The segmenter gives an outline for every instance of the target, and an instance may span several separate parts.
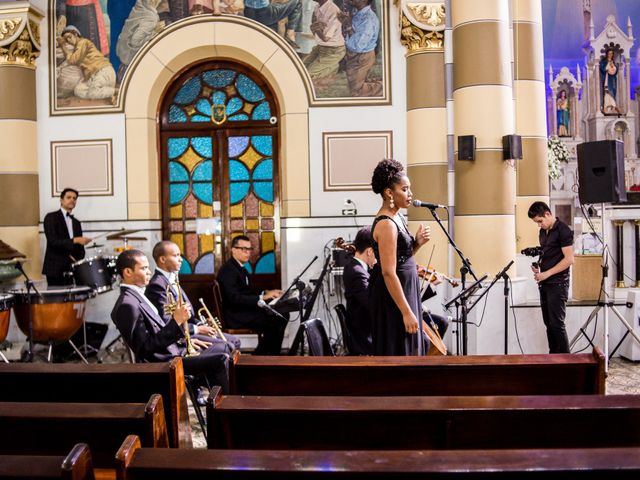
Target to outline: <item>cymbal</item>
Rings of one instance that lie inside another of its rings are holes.
[[[85,247],[86,249],[95,248],[100,248],[104,247],[104,244],[93,244]]]
[[[139,236],[125,236],[120,238],[121,240],[130,241],[147,241],[148,239],[147,237]]]
[[[135,233],[139,231],[139,229],[125,230],[124,229],[111,234],[110,234],[106,236],[107,240],[118,240],[127,235],[129,235]]]

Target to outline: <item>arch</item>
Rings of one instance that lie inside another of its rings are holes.
[[[161,219],[160,178],[158,157],[159,151],[156,123],[162,97],[172,78],[191,65],[206,59],[232,60],[244,63],[258,70],[268,81],[280,106],[279,118],[280,126],[280,210],[281,218],[310,215],[308,114],[312,89],[301,61],[275,32],[244,17],[222,15],[191,17],[171,25],[149,43],[138,53],[129,67],[121,88],[125,91],[121,96],[124,108],[126,141],[127,201],[129,219]]]

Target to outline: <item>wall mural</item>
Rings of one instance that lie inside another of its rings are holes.
[[[381,0],[50,0],[51,115],[119,111],[120,86],[130,64],[138,51],[170,24],[194,15],[242,15],[270,28],[283,37],[289,47],[296,52],[306,68],[314,88],[316,104],[388,104],[390,90],[388,48],[388,3]]]

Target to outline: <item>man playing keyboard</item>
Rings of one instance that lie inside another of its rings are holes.
[[[276,298],[282,294],[281,290],[268,290],[258,294],[253,292],[249,285],[249,273],[244,267],[250,257],[252,249],[250,240],[247,236],[241,235],[233,238],[231,248],[231,258],[223,264],[218,273],[217,278],[221,290],[223,315],[228,328],[249,328],[259,332],[259,342],[254,354],[261,355],[280,355],[282,341],[287,323],[286,319],[280,318],[261,307],[264,303]]]

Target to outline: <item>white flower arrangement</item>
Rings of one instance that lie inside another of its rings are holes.
[[[568,163],[570,156],[569,150],[563,142],[556,136],[552,136],[548,138],[547,145],[547,151],[549,175],[550,179],[556,179],[560,178],[562,174],[561,166],[561,162]]]

